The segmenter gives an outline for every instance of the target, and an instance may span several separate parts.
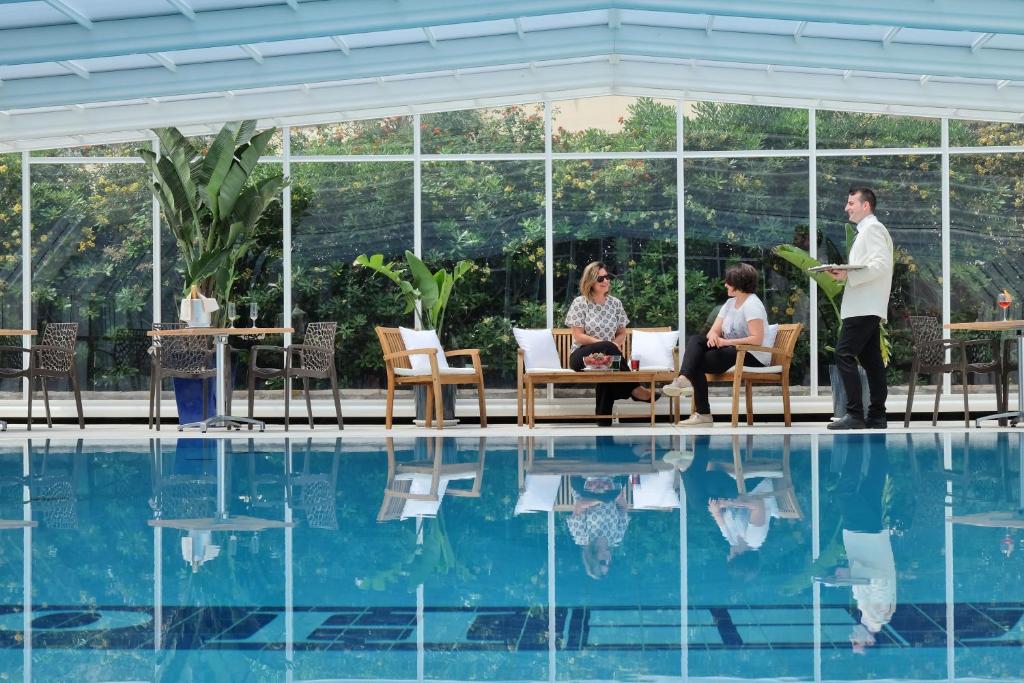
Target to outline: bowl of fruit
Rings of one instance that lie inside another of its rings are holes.
[[[584,357],[584,369],[590,371],[609,370],[612,362],[612,356],[607,354],[597,352],[588,355]]]

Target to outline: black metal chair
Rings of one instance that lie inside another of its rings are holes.
[[[209,336],[180,336],[154,337],[150,348],[151,362],[149,393],[149,428],[160,431],[162,382],[167,378],[197,379],[202,381],[202,414],[204,418],[208,417],[208,381],[216,378],[216,368],[211,366],[214,353]],[[153,330],[169,330],[186,328],[186,323],[157,323],[153,325]]]
[[[284,385],[285,429],[290,429],[290,387],[292,379],[301,378],[305,395],[309,427],[314,428],[309,379],[329,379],[333,396],[339,429],[344,429],[334,356],[334,341],[337,329],[337,322],[314,322],[307,325],[302,343],[285,346],[256,345],[250,349],[248,387],[249,418],[253,418],[256,379],[282,378]],[[260,351],[281,354],[282,364],[281,368],[262,367],[258,366],[258,355]]]
[[[79,426],[84,430],[84,419],[80,389],[75,368],[75,349],[79,323],[48,323],[44,329],[40,344],[32,345],[28,348],[10,346],[0,347],[0,352],[17,352],[29,354],[29,364],[27,368],[15,367],[0,368],[0,379],[12,379],[24,377],[28,379],[27,408],[27,429],[32,430],[32,410],[35,378],[40,379],[48,428],[53,428],[46,380],[52,378],[67,379],[75,397]]]
[[[1009,383],[1011,376],[1017,373],[1019,359],[1012,358],[1016,354],[1017,342],[1016,337],[1003,340],[1002,348],[1000,377],[1001,385],[1001,394],[999,394],[1000,401],[998,409],[1000,413],[1009,411],[1008,405],[1009,397]]]
[[[917,378],[918,374],[933,374],[936,386],[932,425],[936,425],[942,385],[942,376],[946,373],[960,373],[964,408],[965,427],[970,427],[968,392],[968,373],[994,373],[997,399],[1002,396],[999,351],[999,342],[995,339],[979,339],[957,340],[944,338],[939,320],[930,316],[910,316],[910,324],[914,348],[904,426],[909,426]],[[992,360],[970,361],[971,349],[989,346]],[[945,359],[947,349],[951,354],[948,364]]]

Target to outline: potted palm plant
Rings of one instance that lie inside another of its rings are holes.
[[[773,253],[794,266],[802,272],[808,274],[815,282],[827,301],[835,317],[837,334],[842,323],[839,299],[846,283],[834,279],[825,272],[808,272],[809,268],[817,267],[823,265],[803,249],[792,244],[783,244],[773,248]],[[833,413],[839,419],[846,415],[846,396],[844,387],[835,364],[830,364],[828,368],[833,398]],[[885,365],[889,363],[891,348],[887,327],[883,322],[880,328],[880,343],[882,358]],[[865,371],[859,367],[862,389],[862,400],[866,414],[870,401],[869,388]],[[847,225],[846,244],[848,254],[855,235],[854,229]],[[834,353],[834,346],[825,346],[826,350]]]
[[[394,262],[386,262],[383,255],[376,254],[369,258],[365,253],[355,259],[354,265],[368,268],[386,277],[397,285],[406,304],[405,313],[414,313],[417,329],[434,329],[441,340],[444,325],[445,313],[456,283],[475,266],[471,261],[463,260],[456,263],[451,272],[443,268],[432,272],[426,264],[412,252],[407,250],[405,256],[407,268],[403,268]],[[455,386],[447,385],[442,388],[445,420],[454,420]],[[422,419],[425,413],[425,388],[416,387],[416,419]]]
[[[153,130],[159,142],[159,153],[149,150],[139,150],[139,154],[151,174],[153,195],[160,205],[162,218],[174,236],[179,250],[185,309],[190,310],[190,325],[210,324],[203,314],[217,306],[194,306],[191,301],[205,297],[227,302],[238,274],[236,268],[256,243],[256,227],[269,205],[280,198],[281,189],[289,182],[281,173],[272,173],[255,182],[252,177],[260,158],[266,150],[276,130],[272,128],[257,133],[255,120],[226,123],[207,148],[200,147],[172,127]],[[194,389],[175,379],[175,388],[180,420],[188,420],[184,413],[198,413],[183,396]],[[199,383],[195,381],[194,393],[199,396]]]

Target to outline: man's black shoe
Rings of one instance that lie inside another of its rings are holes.
[[[847,415],[837,420],[833,421],[827,425],[827,429],[832,430],[846,430],[865,429],[867,426],[862,419],[853,417]]]
[[[880,418],[870,418],[866,420],[865,424],[868,429],[887,429],[887,417],[882,417]]]

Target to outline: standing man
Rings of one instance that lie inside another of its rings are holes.
[[[845,209],[850,221],[856,224],[857,235],[850,250],[848,265],[864,267],[856,270],[832,270],[827,272],[836,280],[846,282],[841,309],[842,326],[835,351],[836,364],[847,396],[847,415],[828,424],[828,429],[839,430],[871,428],[883,428],[887,426],[885,403],[887,396],[886,378],[880,343],[880,324],[886,320],[894,266],[892,238],[886,228],[875,216],[876,196],[870,188],[854,187],[849,192]],[[870,406],[865,417],[862,402],[862,388],[857,366],[859,362],[866,372],[870,393]]]

